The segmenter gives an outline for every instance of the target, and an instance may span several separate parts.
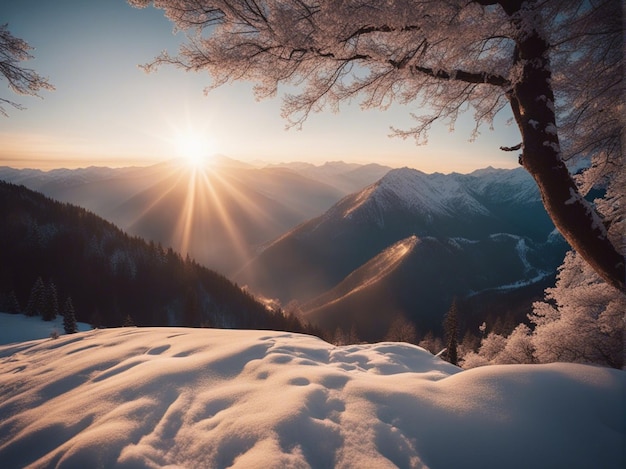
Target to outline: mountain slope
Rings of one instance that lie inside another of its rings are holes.
[[[477,241],[458,238],[409,237],[396,243],[354,271],[332,289],[300,307],[301,311],[306,319],[326,330],[334,331],[337,327],[347,332],[353,328],[360,339],[370,341],[382,341],[395,317],[400,316],[411,321],[422,335],[429,331],[441,334],[441,320],[455,297],[460,298],[491,289],[496,289],[504,293],[509,289],[535,283],[545,278],[551,277],[553,265],[545,260],[541,247],[521,237],[499,234]],[[499,310],[503,314],[514,306],[510,304]]]
[[[359,192],[345,197],[321,216],[304,223],[280,238],[264,250],[237,275],[237,280],[268,296],[287,301],[294,299],[306,301],[332,288],[349,274],[391,245],[410,236],[445,238],[484,239],[495,233],[509,233],[539,243],[545,242],[554,228],[544,209],[535,183],[524,170],[488,170],[468,175],[453,174],[447,175],[438,174],[428,175],[412,169],[404,168],[391,171],[376,183]]]
[[[75,170],[54,170],[49,172],[0,168],[0,179],[25,185],[55,199],[79,205],[114,223],[130,233],[168,245],[193,257],[204,264],[227,274],[244,264],[260,245],[273,239],[302,222],[321,213],[346,194],[343,190],[288,170],[277,168],[256,169],[227,158],[222,157],[203,169],[194,171],[174,161],[143,168],[87,168]]]
[[[47,284],[54,283],[61,306],[67,296],[72,298],[78,320],[97,325],[113,326],[122,324],[128,314],[138,325],[180,325],[230,327],[286,328],[295,326],[280,315],[270,313],[259,303],[223,276],[200,266],[189,258],[184,260],[175,251],[129,236],[110,223],[79,207],[57,202],[21,186],[0,182],[0,283],[0,298],[14,293],[23,310],[29,299],[31,288],[39,276]]]

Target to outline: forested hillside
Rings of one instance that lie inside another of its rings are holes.
[[[129,236],[112,224],[79,207],[57,202],[23,187],[0,181],[0,305],[7,311],[26,311],[32,314],[42,314],[38,309],[52,308],[53,313],[60,313],[59,308],[69,296],[72,300],[77,319],[98,326],[118,326],[130,321],[137,325],[175,325],[241,328],[303,330],[298,321],[270,311],[222,275],[203,267],[188,257],[184,259],[172,249]]]

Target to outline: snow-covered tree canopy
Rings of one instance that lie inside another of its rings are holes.
[[[212,87],[239,80],[251,80],[256,84],[255,91],[259,98],[276,95],[280,85],[291,85],[299,92],[285,96],[283,112],[291,125],[301,125],[309,114],[325,107],[337,108],[343,100],[360,99],[364,108],[385,108],[393,102],[416,102],[433,111],[429,116],[416,116],[415,128],[394,131],[401,137],[414,137],[419,144],[425,142],[430,125],[440,118],[453,124],[462,111],[473,109],[477,128],[492,124],[495,114],[510,105],[521,135],[521,164],[533,175],[541,191],[546,209],[565,238],[610,285],[624,290],[624,255],[616,248],[595,209],[583,199],[563,160],[573,155],[593,156],[595,178],[612,174],[621,157],[623,37],[622,9],[620,0],[529,0],[371,1],[357,0],[128,0],[134,6],[162,8],[179,29],[194,32],[176,56],[162,54],[147,66],[148,70],[167,62],[189,70],[207,70],[213,78]]]
[[[8,81],[8,87],[15,93],[24,95],[39,96],[38,93],[41,89],[50,90],[55,89],[48,81],[33,70],[22,67],[20,62],[34,58],[30,53],[32,49],[27,42],[12,35],[8,28],[8,24],[0,25],[0,76]],[[6,116],[8,115],[4,107],[7,104],[18,109],[24,109],[20,104],[6,98],[0,97],[0,114]]]

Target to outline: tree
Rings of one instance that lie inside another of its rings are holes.
[[[124,319],[123,324],[122,322],[122,327],[135,327],[135,325],[134,321],[130,315],[131,314],[127,314]]]
[[[285,96],[283,112],[292,125],[300,126],[311,112],[362,96],[363,108],[385,108],[395,101],[406,103],[418,100],[433,110],[433,115],[417,117],[415,128],[395,131],[400,137],[413,137],[421,144],[435,121],[444,119],[453,127],[458,115],[469,108],[475,110],[476,134],[483,125],[491,125],[496,114],[509,105],[520,132],[521,143],[506,149],[521,150],[520,162],[538,184],[546,210],[563,236],[606,282],[624,292],[626,272],[624,255],[609,236],[595,208],[584,199],[564,160],[580,154],[594,157],[593,167],[598,168],[598,161],[608,162],[598,174],[613,175],[612,165],[621,159],[623,40],[622,8],[619,0],[592,2],[585,0],[456,0],[441,2],[390,1],[383,3],[360,0],[337,2],[329,0],[205,0],[127,0],[138,8],[152,4],[164,10],[177,28],[196,32],[174,57],[165,52],[145,67],[149,71],[162,64],[174,64],[186,70],[207,70],[214,79],[213,87],[241,79],[256,82],[255,93],[259,98],[277,95],[280,85],[296,85],[300,94]],[[561,139],[570,142],[561,148]]]
[[[102,316],[98,307],[95,307],[90,317],[89,322],[91,325],[92,329],[96,329],[104,327],[103,326],[103,321]]]
[[[444,348],[443,342],[440,337],[435,336],[432,331],[428,331],[424,338],[419,342],[418,346],[419,346],[430,352],[434,355],[441,353]]]
[[[471,331],[468,328],[459,344],[458,351],[458,357],[460,361],[465,355],[471,352],[476,352],[480,346],[481,339]]]
[[[41,277],[38,277],[31,288],[27,304],[25,311],[26,316],[31,316],[42,315],[45,308],[45,286]]]
[[[64,303],[62,311],[63,319],[63,325],[65,333],[68,334],[76,333],[78,331],[74,308],[73,303],[71,297],[68,297]]]
[[[27,42],[12,35],[8,29],[8,24],[0,25],[0,75],[8,81],[9,88],[14,92],[22,95],[39,96],[38,92],[43,89],[48,90],[54,90],[54,87],[44,78],[31,69],[21,67],[20,62],[34,58],[29,52],[33,49]],[[0,97],[0,114],[7,116],[8,115],[3,105],[9,105],[17,109],[24,109],[21,105],[6,98]]]
[[[470,352],[463,357],[463,368],[469,368],[489,364],[569,362],[587,363],[618,368],[624,367],[624,312],[626,308],[626,297],[603,281],[575,252],[569,252],[558,274],[556,286],[546,290],[546,300],[533,304],[533,313],[529,315],[534,331],[524,324],[518,325],[509,336],[491,333],[483,339],[478,353]]]
[[[624,340],[625,336],[624,315],[626,308],[626,297],[608,286],[574,253],[568,253],[559,273],[556,286],[546,290],[546,301],[534,303],[533,312],[529,317],[535,328],[532,339],[538,361],[544,363],[560,361],[590,363],[618,368],[624,365]]]
[[[446,346],[446,353],[447,359],[451,364],[458,365],[458,336],[459,332],[458,319],[458,309],[455,298],[449,310],[445,315],[443,324],[444,330],[444,338]]]
[[[491,332],[484,337],[481,342],[480,348],[478,352],[470,352],[464,356],[460,366],[467,369],[490,364],[499,364],[498,359],[502,354],[507,344],[507,338],[497,333]]]
[[[417,332],[414,324],[403,316],[402,314],[398,314],[392,321],[386,334],[384,340],[397,342],[416,343],[417,341]]]
[[[348,344],[345,333],[341,327],[337,326],[336,330],[335,331],[331,343],[337,346],[343,346]]]
[[[202,315],[202,310],[198,293],[194,288],[188,286],[186,293],[183,306],[182,317],[183,324],[188,327],[198,327],[201,325]]]
[[[14,314],[21,312],[21,307],[18,300],[14,290],[12,290],[7,294],[0,296],[1,302],[1,311]]]
[[[48,321],[52,321],[57,317],[59,309],[58,304],[58,297],[57,293],[56,286],[51,279],[48,284],[45,288],[43,309],[41,313],[43,320]]]
[[[506,340],[506,345],[498,357],[497,363],[508,364],[527,364],[536,363],[535,350],[530,328],[524,324],[519,324],[511,333]]]

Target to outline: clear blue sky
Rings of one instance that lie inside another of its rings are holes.
[[[410,166],[429,172],[466,172],[491,165],[497,167],[516,167],[517,155],[498,150],[501,145],[514,146],[520,140],[516,125],[506,126],[507,115],[497,121],[495,131],[485,128],[477,141],[470,144],[471,112],[458,122],[454,133],[449,133],[445,124],[433,128],[428,145],[417,147],[412,140],[389,138],[390,126],[407,128],[413,125],[408,112],[421,113],[417,106],[395,106],[385,112],[377,110],[361,111],[357,103],[344,106],[337,115],[329,111],[311,116],[302,130],[285,130],[285,122],[280,116],[280,98],[256,102],[248,82],[221,88],[205,96],[202,89],[211,82],[207,74],[186,73],[175,68],[161,68],[157,73],[146,74],[138,67],[166,49],[173,53],[184,39],[183,34],[173,35],[172,26],[159,9],[136,10],[122,0],[15,0],[0,2],[0,22],[9,24],[10,31],[33,46],[36,59],[23,63],[49,79],[57,91],[42,93],[43,99],[15,96],[1,80],[0,95],[23,104],[28,109],[21,111],[8,108],[9,118],[0,118],[0,165],[43,168],[106,165],[148,164],[178,156],[181,138],[205,138],[213,151],[244,161],[308,161],[316,163],[332,160],[375,162],[392,166]]]

